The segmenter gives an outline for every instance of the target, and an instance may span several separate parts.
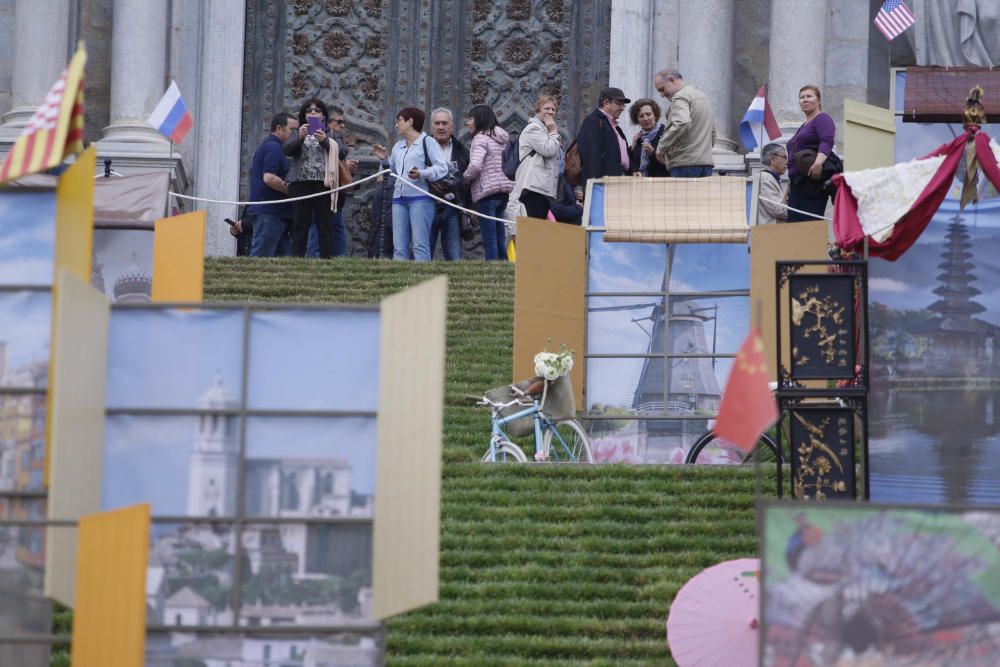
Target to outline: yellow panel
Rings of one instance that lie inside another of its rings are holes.
[[[142,504],[118,510],[82,517],[79,524],[79,550],[77,556],[78,579],[73,620],[72,645],[72,667],[143,667],[146,627],[145,590],[150,524],[150,504]]]
[[[827,257],[827,221],[815,221],[754,226],[751,236],[751,296],[752,312],[756,313],[757,303],[761,308],[761,326],[769,370],[776,374],[775,355],[775,261],[814,260],[824,261]],[[788,304],[782,304],[786,310]]]
[[[60,176],[56,189],[56,223],[53,283],[53,303],[57,297],[60,271],[64,269],[84,283],[90,282],[93,238],[93,210],[94,176],[96,165],[96,149],[92,146],[77,157],[76,161]],[[44,484],[49,482],[50,423],[52,390],[54,386],[52,370],[54,365],[50,363],[48,380],[49,392],[46,402],[46,454],[44,472]],[[54,318],[51,333],[50,359],[57,355],[57,332]]]
[[[47,507],[50,519],[72,519],[101,510],[101,469],[103,457],[106,366],[109,319],[109,303],[103,293],[64,270],[59,275],[57,295],[54,306],[53,328],[59,339],[53,339],[53,348],[59,351],[50,360],[49,454],[46,459],[49,465],[50,483]],[[49,529],[46,553],[45,593],[65,604],[72,606],[74,588],[76,537],[73,531]]]
[[[894,154],[895,119],[890,110],[851,100],[845,100],[845,168],[851,171],[890,166],[895,163]]]
[[[518,261],[516,266],[515,281],[513,382],[534,377],[534,356],[548,345],[550,351],[558,351],[561,343],[577,353],[571,376],[577,405],[584,406],[583,395],[584,377],[583,372],[586,266],[586,234],[582,227],[527,218],[518,218]]]
[[[57,187],[57,212],[54,273],[53,282],[57,281],[60,269],[65,268],[82,281],[89,282],[91,278],[91,269],[93,230],[93,207],[94,175],[96,167],[96,149],[92,146],[78,156],[77,161],[60,176]]]
[[[378,620],[435,602],[438,598],[438,585],[445,334],[447,299],[447,277],[440,276],[382,301],[380,320],[381,337],[377,431],[377,457],[373,557],[373,614]]]
[[[153,302],[201,302],[203,297],[204,254],[206,219],[205,211],[196,211],[191,213],[160,219],[155,222],[152,295]]]

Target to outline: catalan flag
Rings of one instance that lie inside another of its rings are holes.
[[[8,154],[0,169],[0,184],[31,174],[46,170],[59,164],[68,156],[83,151],[84,113],[83,75],[87,52],[81,43],[67,68],[48,93],[42,105],[34,114]]]

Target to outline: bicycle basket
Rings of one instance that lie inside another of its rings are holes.
[[[544,402],[542,408],[545,414],[554,422],[566,419],[575,418],[576,414],[575,398],[570,378],[567,374],[549,382]]]
[[[512,437],[524,437],[534,433],[534,417],[530,415],[510,422],[502,428]],[[485,397],[494,403],[506,403],[518,397],[511,389],[511,385],[506,385],[485,392]],[[520,397],[521,401],[505,408],[500,409],[499,413],[500,417],[506,417],[530,407],[532,403],[530,399]],[[526,380],[515,384],[519,389],[525,390],[533,380]]]

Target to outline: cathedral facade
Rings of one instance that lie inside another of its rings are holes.
[[[79,39],[87,43],[86,139],[123,174],[160,170],[171,173],[174,191],[205,198],[234,201],[245,195],[249,158],[267,133],[267,121],[275,111],[296,109],[304,98],[315,95],[346,110],[348,148],[361,163],[361,176],[376,169],[370,145],[394,141],[392,122],[400,107],[449,108],[460,118],[474,103],[490,104],[507,128],[518,130],[530,116],[538,93],[554,93],[561,99],[557,122],[566,139],[573,138],[581,120],[595,105],[597,91],[610,82],[632,98],[656,97],[651,76],[659,69],[674,66],[713,100],[718,138],[714,156],[717,169],[745,172],[748,162],[736,140],[738,122],[759,86],[767,82],[771,105],[786,135],[802,122],[796,98],[800,86],[814,83],[824,90],[824,108],[842,123],[844,98],[888,107],[890,67],[910,64],[980,65],[994,32],[995,12],[986,0],[940,0],[927,20],[890,44],[871,24],[881,0],[519,0],[174,0],[168,3],[127,0],[0,0],[0,154],[8,149],[61,72]],[[173,146],[143,122],[173,79],[195,118],[194,130],[181,146]],[[206,244],[208,254],[233,254],[235,247],[222,218],[238,216],[236,206],[206,203],[209,219]],[[365,242],[367,192],[353,195],[347,213],[356,255]],[[172,206],[184,211],[189,205],[174,198]]]

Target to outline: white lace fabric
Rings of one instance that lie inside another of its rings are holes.
[[[877,242],[883,242],[891,236],[895,224],[912,206],[944,162],[945,155],[923,159],[917,159],[887,167],[844,173],[844,177],[858,203],[857,213],[863,232]],[[991,146],[1000,160],[1000,146],[991,141]]]

